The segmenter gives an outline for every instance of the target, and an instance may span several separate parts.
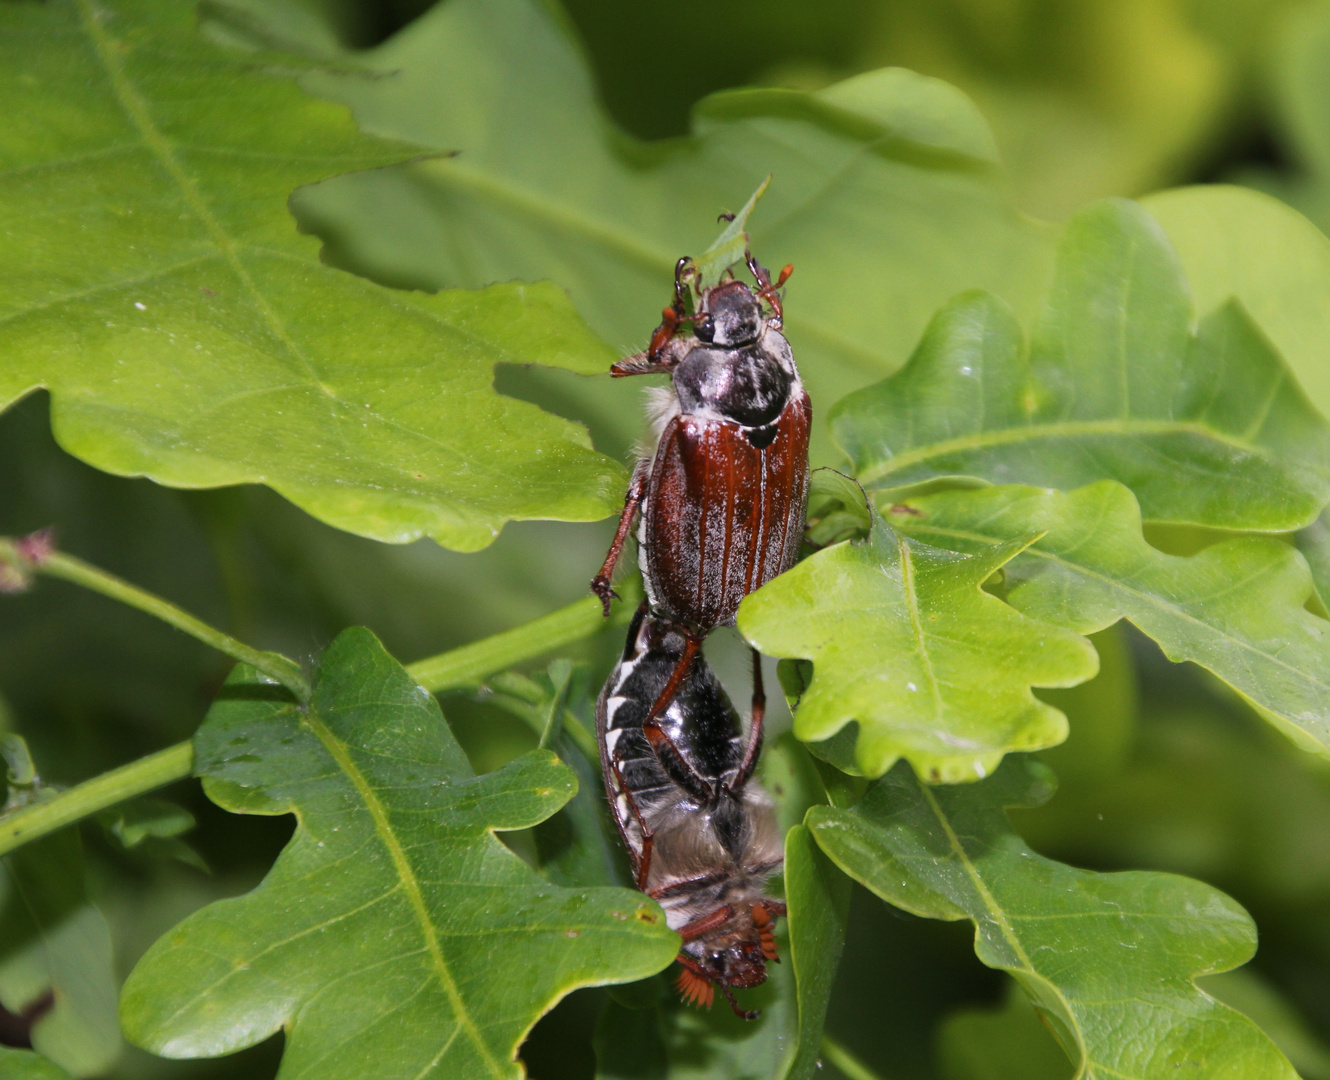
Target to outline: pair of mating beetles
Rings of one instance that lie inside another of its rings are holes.
[[[688,309],[698,271],[686,257],[675,268],[675,297],[646,350],[614,365],[613,376],[669,373],[671,386],[655,394],[654,451],[637,462],[613,545],[592,587],[610,613],[611,575],[635,519],[647,599],[631,623],[626,646],[597,703],[597,732],[607,793],[640,889],[661,903],[669,926],[683,936],[678,987],[686,1001],[710,1006],[717,985],[741,1017],[730,988],[755,986],[766,980],[766,961],[775,959],[774,920],[786,905],[765,895],[765,880],[782,865],[782,847],[773,804],[753,778],[762,739],[765,700],[759,656],[754,649],[752,715],[746,739],[737,712],[698,650],[708,630],[733,623],[742,598],[794,564],[802,540],[808,488],[807,454],[812,409],[784,335],[779,290],[793,268],[786,266],[775,283],[749,253],[747,260],[755,288],[727,275]]]

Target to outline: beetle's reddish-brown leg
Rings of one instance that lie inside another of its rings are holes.
[[[602,568],[590,584],[591,591],[602,600],[604,617],[609,617],[611,598],[618,598],[618,594],[611,587],[612,576],[645,491],[648,475],[649,463],[645,458],[637,462],[626,495],[625,502],[616,533]]]
[[[734,909],[729,905],[723,905],[714,911],[698,917],[683,926],[678,931],[685,942],[693,940],[722,924],[734,915]]]
[[[755,769],[763,741],[763,728],[766,703],[760,653],[754,648],[752,654],[752,696],[751,717],[748,744],[731,789],[739,792],[751,777]]]
[[[740,1009],[728,985],[724,983],[719,983],[720,988],[735,1015],[742,1019],[749,1020],[753,1020],[759,1018],[761,1014],[760,1011],[753,1010],[753,1011]]]
[[[673,699],[689,670],[701,644],[701,637],[689,632],[685,632],[685,645],[680,657],[664,688],[651,707],[644,724],[653,723],[664,711]]]
[[[708,801],[715,795],[711,786],[696,770],[655,719],[644,722],[642,730],[654,755],[673,781],[696,798]]]
[[[758,295],[769,303],[774,313],[776,326],[779,327],[783,319],[782,303],[778,291],[790,277],[793,271],[793,264],[788,264],[783,267],[775,284],[771,282],[769,272],[757,262],[750,251],[745,251],[746,262],[758,285]]]

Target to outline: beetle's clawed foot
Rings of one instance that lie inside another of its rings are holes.
[[[590,589],[600,600],[602,604],[604,617],[608,618],[611,613],[611,600],[621,599],[620,595],[611,587],[610,580],[606,577],[598,576],[590,582]]]

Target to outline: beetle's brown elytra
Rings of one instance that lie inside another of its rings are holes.
[[[793,269],[787,265],[773,284],[767,271],[749,254],[745,255],[757,286],[751,287],[728,274],[718,285],[702,290],[693,314],[686,310],[696,272],[686,257],[676,265],[675,298],[645,351],[612,366],[614,376],[668,372],[672,385],[659,395],[654,449],[637,462],[611,551],[591,585],[609,613],[612,573],[636,518],[644,584],[653,612],[681,626],[691,643],[680,656],[680,669],[668,680],[652,710],[657,715],[679,687],[704,635],[716,626],[733,624],[742,598],[791,566],[797,558],[807,506],[811,405],[782,329],[781,288]]]

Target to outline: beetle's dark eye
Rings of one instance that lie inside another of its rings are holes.
[[[694,323],[694,331],[697,337],[701,340],[709,343],[713,340],[714,332],[714,323],[711,315],[705,314],[698,317]]]

